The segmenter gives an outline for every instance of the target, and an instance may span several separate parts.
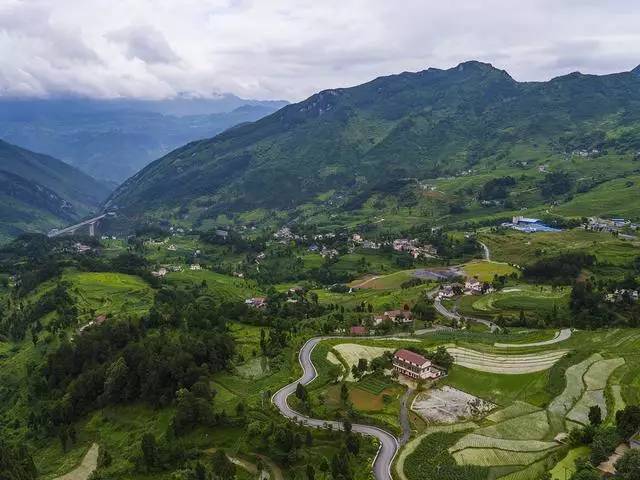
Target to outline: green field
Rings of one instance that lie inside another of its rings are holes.
[[[150,287],[140,278],[135,276],[117,273],[107,272],[66,272],[62,278],[73,285],[72,290],[77,294],[80,306],[99,314],[113,314],[140,315],[147,312],[153,301],[153,293]]]

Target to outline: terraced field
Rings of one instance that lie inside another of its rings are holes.
[[[455,363],[464,367],[485,372],[501,374],[520,374],[538,372],[548,369],[568,352],[565,350],[560,350],[543,353],[520,355],[505,355],[485,353],[465,348],[455,347],[446,349],[454,358]]]

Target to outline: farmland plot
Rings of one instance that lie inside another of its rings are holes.
[[[519,401],[515,401],[514,403],[505,408],[492,413],[486,417],[490,421],[497,423],[516,417],[539,411],[542,409],[525,402]]]
[[[357,344],[346,343],[334,346],[333,348],[348,365],[349,369],[345,378],[348,381],[355,381],[351,373],[351,368],[355,365],[357,365],[359,359],[363,358],[369,361],[382,355],[388,351],[393,351],[393,349],[381,347],[366,346]],[[332,363],[342,366],[342,364],[338,358],[330,351],[327,355],[327,360]]]
[[[607,417],[607,407],[604,392],[609,377],[613,372],[617,368],[625,363],[624,358],[616,358],[607,360],[601,360],[592,364],[584,375],[583,379],[586,390],[568,414],[566,419],[585,425],[589,424],[588,413],[591,406],[599,406],[602,412],[603,417]]]
[[[594,363],[588,370],[584,376],[584,380],[587,390],[601,390],[605,388],[609,377],[613,372],[616,369],[625,363],[624,358],[612,358],[614,359],[602,360]]]
[[[549,432],[550,427],[548,421],[546,411],[540,411],[530,414],[513,418],[497,424],[479,429],[475,433],[486,436],[500,438],[518,440],[541,440],[545,438]]]
[[[501,374],[522,374],[543,371],[548,369],[568,352],[563,350],[533,354],[519,355],[507,355],[491,354],[460,347],[451,347],[446,350],[454,357],[455,363],[464,367],[485,372]]]
[[[479,435],[475,433],[471,433],[460,439],[449,451],[453,452],[467,448],[487,448],[504,450],[508,451],[525,452],[533,452],[546,450],[558,446],[556,442],[552,442],[533,440],[516,440],[490,437]]]
[[[585,360],[568,368],[565,373],[566,381],[566,386],[562,393],[552,400],[548,408],[549,412],[554,415],[561,416],[566,415],[580,398],[585,389],[585,386],[582,379],[585,374],[591,365],[603,358],[598,354],[594,354]]]
[[[458,465],[476,465],[489,467],[496,466],[520,465],[525,466],[529,465],[545,457],[548,453],[545,451],[521,452],[486,448],[469,448],[452,453]]]
[[[590,407],[598,405],[601,410],[603,418],[605,418],[607,414],[607,408],[604,394],[604,390],[587,390],[569,413],[567,415],[566,419],[585,425],[589,425],[589,420],[588,415]]]

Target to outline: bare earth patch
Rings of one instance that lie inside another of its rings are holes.
[[[457,389],[447,386],[419,393],[414,400],[410,408],[429,423],[454,423],[464,419],[468,419],[490,411],[496,407],[496,405]]]

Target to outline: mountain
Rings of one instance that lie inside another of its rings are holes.
[[[299,103],[290,105],[258,121],[231,129],[209,140],[195,141],[157,160],[121,185],[106,203],[132,218],[186,216],[197,222],[225,213],[230,214],[262,208],[290,209],[306,203],[317,203],[320,197],[346,198],[345,208],[356,208],[377,192],[398,192],[398,182],[408,179],[428,179],[465,174],[471,170],[489,174],[497,169],[527,168],[533,173],[536,166],[551,160],[579,173],[581,162],[589,160],[585,171],[610,170],[610,162],[572,155],[581,151],[617,154],[616,161],[631,165],[633,155],[640,150],[640,77],[629,72],[600,76],[575,73],[543,82],[517,82],[504,71],[480,62],[467,62],[447,70],[435,69],[382,77],[356,87],[322,91]]]
[[[48,156],[35,153],[0,140],[0,240],[20,234],[25,231],[36,231],[45,232],[51,228],[73,222],[96,210],[109,193],[109,189],[103,184],[64,162]]]
[[[186,143],[198,139],[210,137],[232,126],[246,122],[254,121],[281,108],[287,102],[246,100],[230,95],[226,95],[211,99],[204,99],[181,97],[159,101],[122,99],[104,100],[73,98],[35,99],[0,99],[0,137],[15,144],[65,160],[96,178],[117,184],[129,177],[153,160]]]

